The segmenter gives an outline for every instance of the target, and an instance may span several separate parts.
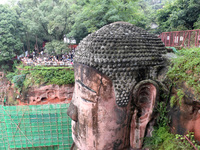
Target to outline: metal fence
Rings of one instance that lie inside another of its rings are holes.
[[[192,30],[180,31],[164,32],[159,36],[165,45],[165,46],[178,47],[199,47],[200,35],[200,29],[196,29],[198,30]]]
[[[22,149],[31,150],[69,150],[73,142],[71,135],[71,119],[67,115],[67,110],[70,104],[53,104],[49,105],[41,105],[19,106],[1,106],[0,113],[0,150],[10,150],[14,149],[18,150]]]

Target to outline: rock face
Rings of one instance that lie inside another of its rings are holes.
[[[7,101],[4,100],[7,98],[7,94],[8,95],[13,91],[9,91],[10,87],[9,89],[10,85],[9,82],[4,76],[6,75],[2,72],[0,72],[0,105],[5,105],[3,104]],[[9,98],[12,99],[12,97]]]
[[[181,101],[181,104],[176,104],[175,106],[170,112],[172,120],[172,132],[174,133],[183,135],[188,133],[189,132],[194,132],[194,138],[200,142],[200,104],[199,99],[197,99],[192,88],[189,88],[186,83],[181,83],[183,84],[179,85],[175,88],[173,88],[172,93],[172,95],[177,96],[177,89],[181,89],[183,91],[184,95]]]
[[[70,84],[61,86],[55,85],[45,85],[37,87],[32,87],[27,90],[24,91],[27,91],[21,94],[15,89],[13,84],[12,84],[4,77],[4,73],[2,72],[0,72],[0,105],[35,105],[44,104],[63,103],[69,103],[71,100],[73,95],[74,85]]]
[[[67,102],[68,104],[72,98],[74,86],[72,85],[65,85],[61,86],[55,85],[48,85],[44,86],[36,87],[31,87],[26,93],[22,98],[23,98],[24,103],[20,101],[23,101],[19,99],[19,105],[21,105],[25,103],[27,103],[30,105],[47,104],[58,103],[63,102]]]

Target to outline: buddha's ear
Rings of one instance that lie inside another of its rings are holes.
[[[136,107],[135,106],[133,117],[135,118],[133,119],[132,117],[131,126],[132,126],[130,134],[131,143],[130,143],[132,148],[133,147],[141,148],[143,143],[143,140],[145,136],[145,134],[148,134],[149,135],[152,131],[154,123],[153,117],[153,111],[155,107],[156,102],[159,94],[159,91],[158,86],[156,82],[151,80],[143,80],[136,85],[133,90],[133,102]],[[136,128],[137,126],[137,132],[136,130],[135,126]]]
[[[155,104],[159,97],[159,87],[157,83],[155,81],[151,80],[144,80],[140,82],[134,87],[133,91],[132,95],[133,93],[133,101],[137,107],[142,107],[142,105],[144,105],[148,103],[150,104],[149,106],[154,108]]]

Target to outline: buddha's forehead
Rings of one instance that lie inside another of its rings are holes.
[[[100,80],[102,75],[102,73],[92,67],[79,63],[75,63],[74,66],[76,78],[82,81],[87,80],[91,80],[89,81],[96,80]]]
[[[96,92],[98,92],[98,89],[101,83],[102,77],[101,73],[93,68],[89,66],[77,63],[74,65],[75,71],[75,80],[82,83],[88,87],[92,89]]]
[[[125,106],[128,104],[130,92],[131,88],[139,81],[136,81],[136,72],[141,70],[145,70],[145,75],[150,76],[151,70],[157,66],[162,66],[164,61],[162,55],[167,52],[161,40],[154,35],[150,34],[144,30],[133,25],[129,23],[120,22],[116,22],[105,26],[93,33],[89,35],[81,41],[79,45],[76,50],[76,54],[74,60],[76,62],[81,63],[94,68],[109,77],[112,81],[114,85],[116,97],[116,101],[119,106]]]

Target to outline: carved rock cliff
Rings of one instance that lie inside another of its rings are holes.
[[[74,87],[74,85],[72,84],[62,85],[63,86],[55,85],[47,85],[33,86],[29,88],[24,90],[21,94],[17,91],[13,84],[12,84],[5,78],[4,73],[0,72],[0,105],[34,105],[43,104],[62,103],[69,103],[72,98]]]

